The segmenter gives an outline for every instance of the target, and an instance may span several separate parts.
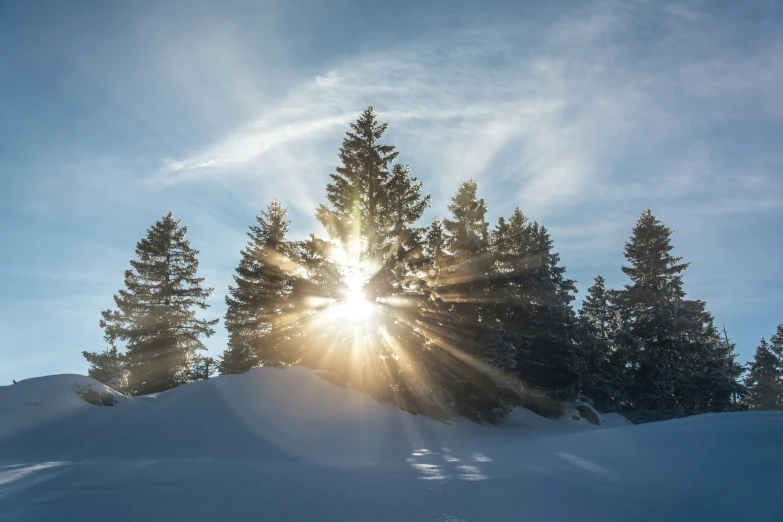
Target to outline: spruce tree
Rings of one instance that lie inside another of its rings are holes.
[[[324,345],[331,347],[320,358],[311,353],[319,349],[315,329],[305,326],[308,364],[323,366],[342,373],[354,386],[365,390],[382,400],[391,400],[407,410],[443,417],[448,408],[449,399],[430,372],[439,367],[432,360],[435,355],[424,332],[423,311],[429,294],[423,271],[423,229],[415,225],[429,203],[429,196],[421,194],[421,185],[410,173],[409,166],[393,163],[399,154],[392,145],[380,143],[388,124],[378,122],[374,109],[370,107],[363,112],[347,134],[339,154],[341,165],[336,168],[327,187],[327,204],[319,206],[316,216],[329,235],[329,241],[311,240],[304,251],[309,258],[303,265],[311,265],[312,277],[312,293],[341,302],[359,289],[375,311],[372,320],[333,326],[332,337],[319,347],[324,353]],[[342,260],[334,259],[333,252],[342,252]],[[363,354],[360,359],[354,355],[357,351]]]
[[[190,380],[192,381],[205,380],[209,378],[218,371],[218,364],[214,358],[198,355],[191,361],[190,374]]]
[[[494,328],[499,330],[513,348],[517,362],[516,372],[525,384],[549,394],[561,397],[574,395],[577,375],[577,362],[575,358],[575,317],[570,305],[575,290],[574,282],[565,278],[565,269],[559,265],[559,254],[552,252],[552,243],[547,230],[535,222],[531,223],[520,209],[516,208],[508,218],[501,217],[492,234],[492,265],[489,297],[490,305],[488,317]]]
[[[450,216],[442,221],[446,233],[444,242],[439,223],[430,229],[428,250],[442,258],[438,263],[436,291],[442,300],[441,334],[457,347],[460,359],[450,367],[454,373],[455,395],[459,413],[473,419],[495,423],[521,401],[522,390],[517,376],[516,346],[498,320],[500,295],[493,295],[493,255],[488,223],[486,219],[487,207],[485,201],[478,197],[478,184],[472,180],[461,184],[448,207]]]
[[[164,391],[189,381],[189,368],[198,351],[205,349],[200,337],[210,337],[214,332],[213,327],[218,320],[197,319],[196,310],[207,310],[206,300],[212,292],[212,288],[202,288],[203,279],[196,276],[198,265],[197,250],[192,249],[186,237],[187,227],[183,226],[170,213],[148,229],[147,235],[138,242],[136,249],[137,259],[131,261],[132,269],[125,272],[125,288],[113,297],[118,309],[102,311],[101,327],[105,329],[105,338],[112,345],[118,340],[126,342],[125,368],[128,372],[128,390],[135,395]]]
[[[241,252],[241,259],[234,276],[235,285],[229,287],[229,294],[226,298],[227,309],[225,323],[229,336],[228,347],[221,358],[220,369],[221,374],[241,373],[258,366],[291,364],[298,361],[299,354],[292,350],[289,342],[290,332],[287,316],[291,303],[289,299],[295,276],[296,264],[292,259],[293,255],[292,246],[285,240],[291,223],[287,218],[287,210],[276,197],[257,218],[257,225],[250,227],[248,244]]]
[[[708,411],[718,412],[745,409],[740,400],[747,392],[740,379],[744,372],[743,366],[737,360],[736,346],[729,338],[724,325],[723,334],[715,344],[712,356],[709,360],[708,369],[708,393],[710,400]]]
[[[704,302],[685,299],[682,278],[688,264],[671,254],[671,229],[662,224],[648,208],[640,217],[625,248],[625,255],[631,266],[621,268],[631,280],[631,284],[615,294],[624,329],[634,340],[627,362],[630,369],[627,394],[632,400],[627,406],[638,420],[655,420],[711,411],[722,411],[730,402],[730,397],[737,389],[736,377],[739,371],[732,352],[727,353]]]
[[[393,145],[379,143],[388,128],[388,124],[378,122],[377,115],[372,107],[367,107],[356,122],[350,124],[351,131],[347,132],[338,156],[342,163],[330,176],[332,181],[327,185],[327,199],[330,206],[320,205],[315,215],[332,238],[339,239],[344,246],[363,241],[368,242],[360,249],[359,254],[374,257],[388,237],[379,237],[379,233],[385,228],[383,215],[388,209],[384,207],[389,180],[389,167],[399,154]]]
[[[486,317],[488,306],[488,279],[491,261],[489,247],[490,241],[488,228],[489,224],[486,220],[487,208],[484,198],[478,198],[478,184],[473,179],[460,184],[448,207],[450,215],[442,221],[446,234],[446,247],[448,264],[441,269],[439,284],[436,290],[443,300],[452,319],[448,328],[452,336],[459,339],[460,349],[467,355],[476,359],[483,359],[482,338],[490,332]]]
[[[118,351],[117,347],[112,345],[111,348],[107,349],[102,352],[93,352],[83,351],[82,354],[90,365],[88,372],[89,376],[110,387],[120,392],[124,393],[127,388],[127,372],[125,368],[125,356]]]
[[[779,326],[772,345],[762,336],[752,362],[748,363],[748,374],[744,381],[747,392],[745,402],[752,410],[783,410],[783,361],[777,352],[778,346],[774,344],[780,341],[781,327]]]
[[[633,283],[617,294],[625,326],[638,342],[638,351],[631,355],[631,363],[634,369],[631,394],[635,400],[634,407],[652,415],[676,416],[678,376],[682,373],[682,368],[677,365],[679,358],[678,351],[683,347],[676,337],[675,322],[680,302],[684,297],[682,274],[689,265],[680,258],[672,255],[671,237],[673,232],[663,224],[647,208],[634,227],[631,239],[625,245],[625,256],[631,266],[621,268]]]
[[[528,382],[545,389],[558,398],[573,397],[576,391],[578,376],[578,362],[576,344],[576,319],[571,303],[576,292],[575,281],[565,278],[565,267],[560,266],[559,254],[553,251],[552,241],[546,228],[534,222],[531,227],[534,249],[530,255],[532,265],[527,284],[527,301],[533,305],[531,309],[532,314],[528,319],[530,326],[522,337],[524,341],[519,348],[517,369],[523,382]]]
[[[588,290],[580,311],[580,316],[594,335],[602,340],[608,337],[614,314],[610,301],[610,293],[605,286],[605,281],[603,277],[599,275],[595,279],[594,283]]]
[[[776,332],[770,339],[770,349],[774,354],[780,358],[783,358],[783,323],[777,326]]]
[[[621,332],[618,332],[618,323],[612,301],[612,291],[606,288],[604,278],[598,275],[594,283],[588,290],[579,313],[579,333],[578,337],[580,366],[579,392],[590,400],[593,405],[603,411],[614,410],[624,404],[625,374],[626,353],[623,349]]]
[[[425,266],[427,277],[427,281],[430,288],[437,288],[440,284],[440,279],[441,271],[449,264],[449,257],[446,251],[446,236],[443,227],[442,221],[435,216],[427,229],[424,242],[424,248]]]
[[[382,204],[384,210],[383,225],[392,242],[389,259],[393,266],[393,275],[398,285],[406,280],[406,274],[425,265],[424,252],[424,239],[425,229],[416,225],[430,204],[431,196],[422,194],[423,184],[416,178],[412,176],[410,166],[396,163],[392,167]]]
[[[452,312],[458,315],[460,323],[465,335],[471,335],[479,327],[482,320],[482,311],[486,310],[488,279],[491,261],[489,247],[489,225],[486,219],[487,207],[483,198],[478,198],[478,185],[473,179],[461,184],[448,207],[451,217],[443,220],[443,226],[447,234],[446,247],[449,254],[449,265],[441,276],[441,284],[438,290],[445,300],[450,303]]]

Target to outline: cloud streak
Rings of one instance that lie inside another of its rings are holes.
[[[619,184],[643,187],[641,198],[654,199],[660,190],[652,189],[665,182],[670,197],[701,165],[684,165],[680,150],[689,140],[723,122],[750,117],[736,98],[755,99],[759,115],[773,116],[781,109],[775,81],[783,72],[783,64],[773,56],[781,41],[768,40],[752,51],[733,49],[729,31],[704,25],[709,15],[698,10],[699,6],[675,4],[659,10],[656,3],[599,2],[569,14],[547,27],[481,22],[476,27],[409,42],[392,49],[351,57],[288,93],[278,105],[216,143],[211,143],[181,159],[169,161],[154,181],[169,184],[206,177],[240,175],[248,170],[273,169],[317,200],[327,171],[308,170],[304,165],[330,168],[342,130],[366,104],[373,104],[392,125],[396,144],[401,146],[403,156],[425,180],[439,180],[431,187],[438,202],[461,180],[472,177],[487,182],[491,193],[493,180],[513,181],[516,187],[510,196],[539,217],[583,200],[608,198]],[[711,182],[723,182],[717,167],[710,165]],[[653,26],[633,29],[634,24],[653,18]],[[680,178],[672,179],[671,170],[687,169]],[[658,40],[644,40],[645,31],[655,32]],[[693,46],[672,54],[673,49],[685,42]],[[638,164],[625,166],[630,153]],[[708,50],[713,59],[702,60]],[[690,107],[689,119],[681,116]]]

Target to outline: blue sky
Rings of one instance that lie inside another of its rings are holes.
[[[214,289],[209,316],[223,316],[224,298],[250,223],[276,194],[290,208],[295,237],[318,229],[312,212],[324,193],[347,123],[370,103],[391,126],[387,136],[434,197],[428,216],[445,214],[445,205],[462,179],[477,178],[492,221],[518,207],[549,228],[569,274],[583,293],[599,273],[615,288],[625,283],[622,249],[639,214],[648,207],[674,231],[675,253],[691,263],[684,282],[688,297],[702,299],[738,345],[742,363],[751,358],[760,334],[770,335],[783,319],[783,88],[783,4],[777,1],[729,2],[598,1],[594,2],[288,2],[202,2],[0,2],[0,177],[0,272],[0,383],[51,373],[87,372],[80,351],[103,349],[100,311],[110,307],[136,243],[148,226],[171,210],[189,226],[191,244],[201,251],[200,273]],[[212,355],[220,354],[227,339],[222,324],[207,344]]]

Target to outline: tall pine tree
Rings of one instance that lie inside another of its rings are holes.
[[[290,297],[296,274],[296,266],[292,245],[285,241],[291,223],[287,218],[287,210],[276,197],[257,218],[257,225],[251,226],[248,233],[249,241],[241,253],[242,257],[234,277],[235,285],[229,287],[229,294],[226,298],[227,309],[225,323],[229,336],[228,347],[223,354],[220,364],[221,374],[241,373],[258,366],[293,364],[299,360],[299,353],[290,344],[291,326],[288,315],[291,306]]]
[[[626,406],[633,411],[637,420],[652,420],[713,411],[722,411],[730,402],[730,397],[737,388],[736,378],[738,370],[733,353],[727,353],[704,302],[685,299],[682,277],[689,264],[671,254],[671,229],[662,224],[648,208],[640,217],[625,248],[625,255],[631,266],[621,268],[631,280],[631,284],[615,294],[623,322],[623,328],[634,338],[633,351],[628,354],[629,384],[627,395],[634,400]]]
[[[455,376],[455,396],[460,414],[479,420],[495,423],[521,401],[522,389],[517,378],[516,346],[504,328],[498,310],[499,294],[492,295],[494,260],[488,223],[486,219],[487,209],[485,201],[478,197],[478,184],[471,180],[461,184],[448,207],[451,216],[442,221],[445,232],[444,250],[433,246],[427,249],[440,254],[442,261],[438,262],[438,277],[435,288],[443,303],[442,309],[441,332],[458,349],[459,363],[451,366]],[[430,243],[437,246],[442,235],[438,226],[433,226],[430,231]]]
[[[389,238],[381,235],[384,230],[384,213],[390,209],[384,207],[389,181],[389,167],[399,154],[393,145],[379,143],[387,130],[388,124],[378,122],[377,115],[372,107],[367,107],[356,122],[350,124],[351,130],[347,133],[339,153],[341,164],[331,176],[331,181],[327,186],[327,198],[329,205],[319,205],[316,216],[332,238],[356,250],[356,255],[375,257]]]
[[[317,295],[344,302],[359,290],[375,312],[371,320],[347,323],[331,336],[320,360],[308,353],[309,364],[325,366],[342,373],[355,386],[366,390],[382,400],[392,400],[405,409],[444,417],[449,401],[430,374],[438,366],[431,360],[434,356],[422,329],[424,303],[429,298],[423,270],[424,229],[416,226],[429,202],[429,196],[421,194],[421,184],[412,176],[407,165],[392,164],[399,154],[392,145],[380,143],[388,125],[379,121],[371,106],[363,112],[347,134],[339,154],[340,163],[327,186],[327,204],[318,207],[316,216],[329,234],[330,242],[312,240],[306,250],[310,258]],[[309,352],[319,349],[312,340],[308,340]],[[337,260],[330,252],[340,252],[343,260]]]
[[[112,346],[117,339],[126,343],[125,368],[128,372],[128,390],[135,395],[159,392],[190,381],[189,368],[198,351],[205,349],[200,337],[209,337],[214,333],[213,326],[219,321],[196,318],[196,310],[207,310],[206,300],[212,292],[212,288],[202,288],[203,279],[196,276],[198,265],[197,250],[192,249],[186,237],[187,227],[183,226],[170,213],[148,229],[146,236],[138,242],[136,249],[137,259],[131,261],[132,269],[125,272],[125,288],[113,297],[118,309],[102,311],[101,327],[105,329],[105,338]]]
[[[529,326],[523,333],[523,341],[519,347],[517,368],[522,380],[545,389],[558,398],[573,397],[576,392],[578,373],[578,362],[576,340],[576,319],[571,303],[576,292],[575,281],[565,278],[565,267],[560,266],[560,257],[553,249],[553,243],[546,228],[534,222],[531,226],[533,249],[530,254],[532,264],[526,284],[526,301],[532,305],[531,314],[527,319]]]

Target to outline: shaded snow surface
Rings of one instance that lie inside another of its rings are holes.
[[[298,367],[286,369],[258,369],[243,375],[218,377],[153,396],[120,399],[114,407],[87,405],[72,391],[76,382],[101,390],[105,387],[88,377],[61,375],[26,380],[0,389],[0,520],[115,521],[220,521],[224,520],[317,521],[434,521],[438,522],[515,521],[783,521],[783,413],[716,414],[630,427],[618,416],[605,416],[601,427],[573,419],[570,406],[561,420],[546,420],[526,410],[517,410],[498,427],[480,426],[460,418],[448,424],[410,415],[319,377],[314,371]]]

